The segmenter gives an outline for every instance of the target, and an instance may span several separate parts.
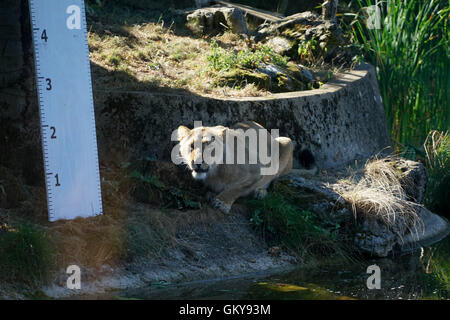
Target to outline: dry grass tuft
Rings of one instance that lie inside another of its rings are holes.
[[[375,159],[368,162],[364,168],[364,174],[358,181],[352,180],[352,185],[344,190],[336,190],[342,197],[351,204],[354,216],[363,215],[367,218],[377,219],[394,230],[403,229],[402,226],[407,228],[410,232],[418,234],[419,230],[423,230],[423,224],[417,213],[420,205],[408,200],[405,192],[400,182],[401,173],[395,167],[395,158],[390,157],[382,159]]]
[[[84,219],[80,218],[74,220],[59,222],[50,229],[53,238],[57,240],[58,248],[58,265],[66,266],[73,263],[95,267],[100,267],[105,264],[113,266],[117,264],[124,255],[125,251],[123,225],[120,220],[107,215],[97,217]]]

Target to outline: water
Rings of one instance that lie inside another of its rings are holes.
[[[432,246],[403,256],[372,260],[360,261],[343,265],[338,265],[309,268],[302,267],[289,272],[279,274],[262,276],[237,277],[214,281],[201,281],[175,285],[176,284],[154,283],[145,287],[114,292],[111,297],[121,299],[243,299],[298,299],[302,300],[317,299],[450,299],[450,237]],[[368,290],[367,285],[367,279],[371,274],[366,273],[368,265],[379,265],[381,273],[381,289]]]

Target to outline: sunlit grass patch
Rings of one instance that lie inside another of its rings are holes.
[[[0,227],[0,282],[18,282],[30,285],[39,285],[45,283],[49,278],[49,276],[55,265],[54,244],[44,228],[38,226],[30,223],[18,223],[11,226],[4,225]]]
[[[265,47],[258,48],[254,50],[249,47],[249,43],[241,36],[230,32],[225,32],[212,38],[195,38],[183,35],[175,31],[174,23],[166,23],[162,17],[155,21],[135,23],[124,23],[123,18],[128,13],[115,10],[108,15],[109,11],[102,8],[101,12],[93,12],[95,19],[90,20],[88,37],[91,61],[97,66],[105,70],[100,76],[95,74],[99,69],[94,69],[94,75],[97,79],[94,83],[95,89],[120,90],[183,89],[197,94],[227,97],[262,96],[270,94],[267,90],[250,81],[231,85],[227,83],[218,84],[215,80],[222,76],[219,70],[210,67],[211,51],[224,52],[223,56],[236,56],[237,64],[231,63],[229,70],[241,66],[248,68],[254,68],[260,61],[269,61],[276,64],[285,65],[288,58],[277,55]]]

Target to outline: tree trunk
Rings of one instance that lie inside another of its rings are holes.
[[[338,4],[338,0],[327,0],[323,3],[322,8],[322,18],[325,20],[330,20],[335,21],[336,19],[337,8]]]
[[[278,12],[284,15],[286,15],[287,7],[288,9],[289,0],[281,0],[279,1]]]

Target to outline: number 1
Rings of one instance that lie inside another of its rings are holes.
[[[55,175],[56,182],[55,186],[60,186],[58,174]]]

